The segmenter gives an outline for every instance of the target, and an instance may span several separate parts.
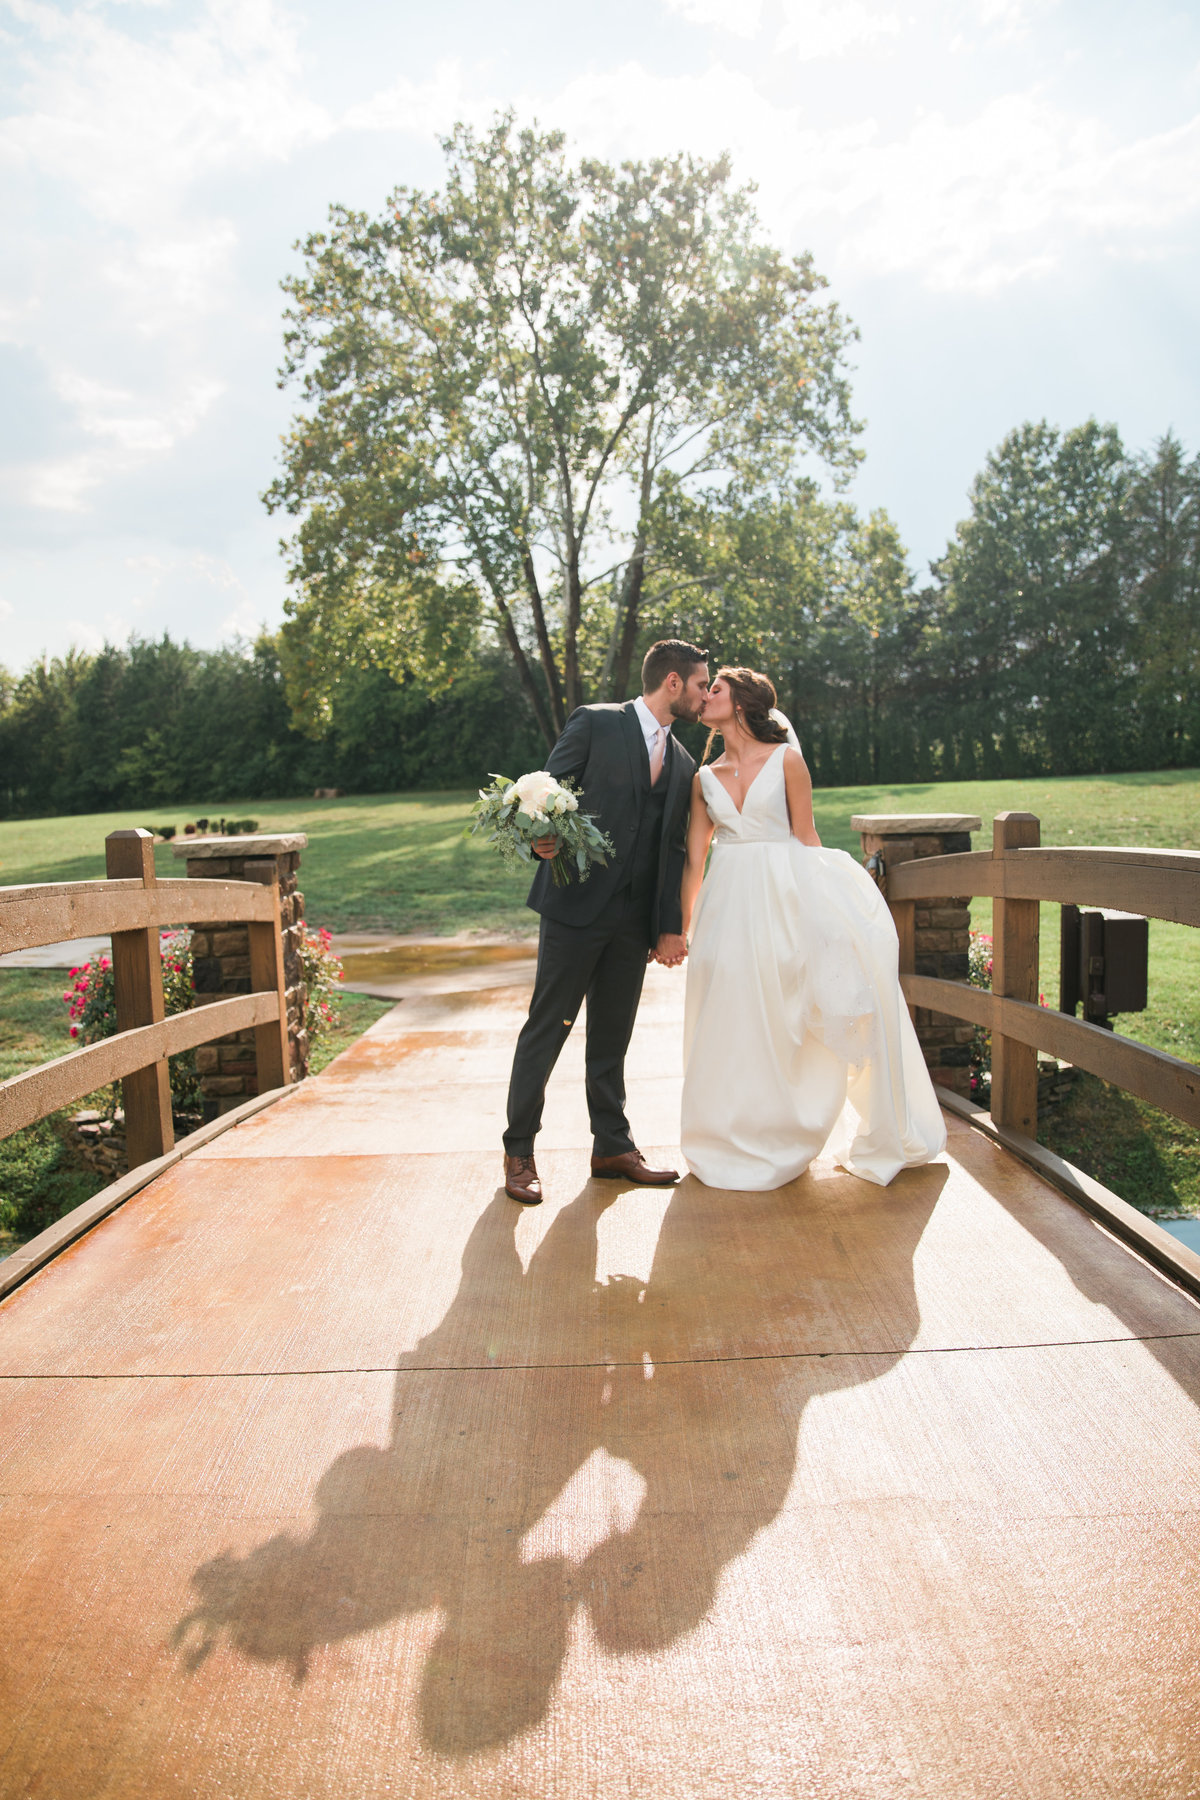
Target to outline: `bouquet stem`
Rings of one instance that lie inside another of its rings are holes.
[[[553,857],[549,859],[552,878],[555,886],[564,887],[570,885],[572,877],[570,868],[567,864],[564,857],[564,848],[561,844]]]

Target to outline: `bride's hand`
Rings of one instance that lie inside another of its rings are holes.
[[[687,954],[687,940],[682,934],[663,933],[659,937],[657,944],[651,952],[649,960],[654,960],[667,967],[676,967],[683,963]]]

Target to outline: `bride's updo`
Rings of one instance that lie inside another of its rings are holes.
[[[774,745],[787,742],[787,728],[770,715],[777,704],[776,690],[770,679],[765,675],[744,667],[720,667],[716,679],[725,682],[729,690],[739,724],[758,741]],[[710,731],[703,758],[706,762],[712,751],[714,739],[721,734],[718,727]]]

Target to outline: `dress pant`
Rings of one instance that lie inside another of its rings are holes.
[[[620,1155],[634,1147],[625,1112],[624,1062],[640,999],[650,946],[651,895],[626,889],[613,896],[595,922],[578,928],[542,917],[535,985],[528,1016],[516,1044],[508,1097],[508,1125],[503,1142],[509,1155],[531,1154],[541,1123],[546,1084],[586,997],[586,1091],[595,1155]]]

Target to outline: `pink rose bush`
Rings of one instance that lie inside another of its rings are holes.
[[[332,950],[332,935],[325,927],[314,930],[305,925],[301,941],[300,957],[307,996],[306,1022],[311,1046],[315,1045],[335,1029],[340,1019],[340,984],[345,977],[342,962]]]
[[[69,1011],[69,1036],[86,1045],[117,1034],[114,974],[110,956],[103,955],[68,971],[72,984],[61,996]],[[190,1009],[194,1002],[190,934],[186,930],[162,934],[160,941],[165,1010],[167,1016]],[[168,1059],[174,1111],[189,1112],[199,1103],[199,1093],[194,1051],[187,1051]]]

